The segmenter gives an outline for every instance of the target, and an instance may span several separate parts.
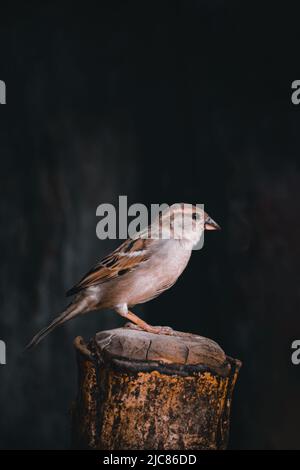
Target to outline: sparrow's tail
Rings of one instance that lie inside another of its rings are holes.
[[[44,328],[39,332],[35,335],[25,348],[26,350],[30,349],[35,346],[51,332],[57,327],[70,320],[81,313],[85,312],[86,302],[82,300],[70,304],[61,314],[54,319],[50,325]]]

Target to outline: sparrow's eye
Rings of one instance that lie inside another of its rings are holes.
[[[196,213],[193,213],[192,215],[192,219],[195,220],[199,220],[200,219],[200,215]]]

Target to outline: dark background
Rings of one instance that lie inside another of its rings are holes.
[[[72,3],[1,6],[0,33],[0,78],[7,84],[7,104],[0,107],[1,204],[1,277],[0,338],[7,342],[7,365],[0,367],[0,448],[68,448],[70,432],[69,407],[76,394],[76,366],[72,341],[77,334],[90,338],[96,331],[122,325],[124,321],[112,312],[92,313],[57,330],[30,354],[22,355],[22,348],[35,332],[47,324],[66,304],[64,294],[93,264],[118,244],[111,241],[99,241],[96,237],[96,207],[103,202],[117,203],[119,195],[128,195],[129,203],[189,202],[202,203],[224,230],[207,234],[204,249],[194,253],[188,268],[175,286],[159,298],[135,309],[151,324],[166,324],[180,330],[197,332],[216,340],[229,355],[239,358],[244,362],[234,395],[230,448],[300,448],[299,421],[300,368],[291,364],[291,342],[300,337],[300,235],[299,212],[300,207],[299,136],[300,108],[291,103],[291,83],[298,78],[300,36],[296,11],[285,3],[284,11],[269,3],[265,8],[252,2],[192,1],[183,2],[99,2],[97,7],[87,3],[77,8]]]

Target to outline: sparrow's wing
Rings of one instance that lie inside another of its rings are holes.
[[[143,263],[148,260],[150,255],[149,251],[149,247],[153,242],[154,240],[137,238],[139,239],[128,239],[114,251],[109,255],[104,258],[91,270],[83,277],[79,283],[78,283],[65,294],[68,296],[73,295],[86,288],[94,286],[116,278],[125,274],[135,269]]]

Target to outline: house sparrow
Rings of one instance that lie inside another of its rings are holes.
[[[44,337],[58,326],[70,320],[76,316],[93,310],[112,309],[144,330],[155,334],[172,334],[172,329],[168,327],[156,327],[150,325],[129,310],[128,307],[147,302],[171,287],[177,280],[187,265],[193,248],[199,242],[204,230],[216,230],[220,229],[219,225],[209,217],[203,209],[190,204],[174,204],[161,214],[150,226],[128,239],[109,255],[104,258],[73,287],[66,294],[75,296],[70,305],[48,326],[35,335],[26,348],[30,348],[38,344]]]

